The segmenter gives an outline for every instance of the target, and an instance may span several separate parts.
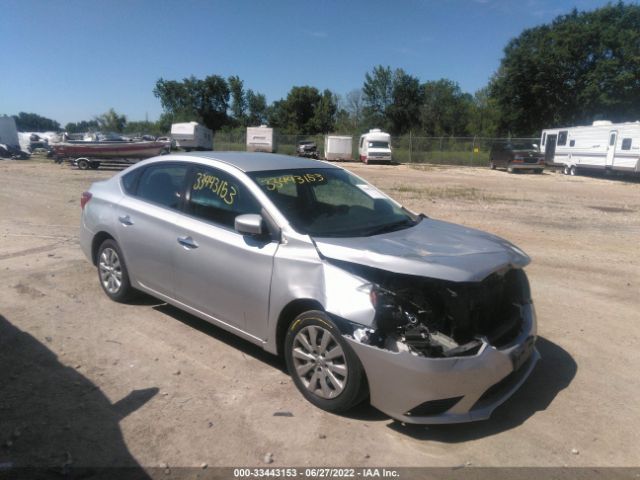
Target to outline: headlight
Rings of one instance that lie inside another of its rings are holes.
[[[417,312],[412,312],[402,300],[393,292],[385,289],[377,285],[372,285],[369,293],[371,303],[376,312],[374,320],[379,331],[386,333],[396,332],[398,328],[412,324],[416,324],[418,320],[417,316]]]

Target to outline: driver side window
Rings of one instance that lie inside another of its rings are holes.
[[[230,174],[214,168],[198,167],[194,172],[190,187],[190,195],[186,207],[187,213],[203,220],[233,229],[236,216],[244,214],[260,214],[261,208],[259,204],[243,184]]]

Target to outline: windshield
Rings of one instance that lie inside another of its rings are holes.
[[[368,143],[368,147],[371,148],[379,148],[388,149],[389,147],[389,143],[384,141],[371,141]]]
[[[347,237],[370,236],[409,227],[415,225],[419,219],[372,186],[361,179],[344,170],[331,168],[325,169],[296,169],[254,172],[248,174],[261,188],[298,232],[319,237]]]

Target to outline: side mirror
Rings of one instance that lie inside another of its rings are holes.
[[[254,236],[263,234],[263,230],[262,226],[263,220],[260,214],[244,214],[243,215],[239,215],[235,218],[234,227],[237,232],[244,235],[250,235]]]

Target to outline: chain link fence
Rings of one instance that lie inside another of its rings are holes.
[[[523,141],[538,144],[540,138],[512,138],[466,137],[419,137],[411,135],[392,136],[391,140],[393,160],[398,163],[423,163],[449,165],[488,166],[491,146],[495,143],[519,142]],[[295,155],[298,142],[303,141],[314,141],[317,145],[319,158],[324,158],[324,135],[287,135],[274,132],[276,153]],[[217,132],[214,137],[214,150],[221,151],[246,151],[246,132]],[[359,136],[354,135],[352,156],[353,160],[358,160],[358,148]]]

